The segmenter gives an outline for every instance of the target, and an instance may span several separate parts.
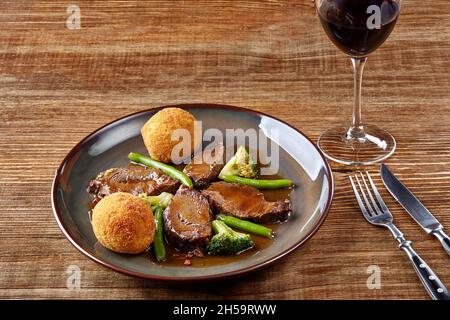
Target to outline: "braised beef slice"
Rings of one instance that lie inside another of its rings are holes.
[[[190,163],[185,167],[183,171],[192,179],[195,187],[198,188],[202,188],[206,187],[209,183],[217,178],[224,165],[224,148],[222,144],[216,145],[213,151],[206,150],[194,156]]]
[[[169,205],[165,210],[163,215],[164,219],[164,224],[165,234],[169,242],[175,246],[179,251],[187,252],[202,249],[209,241],[212,235],[211,220],[211,214],[208,200],[199,191],[181,186],[171,201]]]
[[[109,169],[101,173],[94,179],[90,181],[87,191],[95,196],[94,202],[110,194],[117,192],[127,192],[136,195],[143,193],[150,195],[158,194],[161,192],[167,192],[174,193],[180,185],[179,181],[171,178],[158,169],[148,168],[141,166],[131,166],[127,168],[115,168]]]
[[[243,219],[251,220],[257,222],[272,222],[283,221],[287,219],[291,211],[290,203],[288,199],[282,201],[270,202],[266,201],[263,194],[257,189],[253,187],[245,185],[235,184],[224,182],[214,182],[206,189],[201,192],[208,198],[212,210],[216,213],[222,213],[231,215]]]

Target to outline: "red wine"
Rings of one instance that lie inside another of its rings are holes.
[[[323,0],[318,10],[320,20],[326,32],[335,45],[348,55],[358,57],[365,56],[377,49],[387,38],[393,29],[398,17],[400,9],[398,3],[394,0]],[[375,13],[372,11],[367,14],[367,8],[372,5],[377,5],[380,9],[380,21],[379,28],[374,28],[372,24],[368,24],[368,18],[371,22],[375,21],[370,18]]]

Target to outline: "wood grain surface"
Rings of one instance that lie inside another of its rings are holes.
[[[350,119],[353,80],[349,60],[333,46],[320,26],[312,1],[27,1],[2,0],[0,7],[0,298],[177,299],[273,299],[429,299],[408,261],[387,231],[368,225],[360,215],[348,181],[349,170],[339,169],[334,172],[336,190],[332,210],[318,233],[304,245],[271,267],[242,278],[229,281],[194,285],[174,285],[131,278],[101,267],[78,252],[62,235],[53,217],[50,201],[50,188],[54,172],[65,155],[81,138],[102,125],[124,115],[147,108],[168,104],[206,102],[236,105],[266,112],[287,121],[315,140],[325,128]],[[405,1],[397,26],[387,42],[370,57],[366,67],[364,86],[365,119],[388,129],[398,140],[398,151],[387,162],[403,181],[415,192],[442,223],[450,228],[450,3],[446,0]],[[449,257],[434,238],[426,234],[382,189],[399,227],[445,283],[450,286]],[[66,29],[68,4],[78,4],[81,10],[81,30]],[[81,268],[81,288],[77,290],[66,289],[67,269],[72,264]],[[381,289],[367,289],[367,267],[376,264],[381,270]],[[379,183],[377,168],[370,168]]]

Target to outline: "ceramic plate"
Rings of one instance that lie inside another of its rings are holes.
[[[266,114],[242,108],[220,105],[195,104],[177,106],[189,111],[199,120],[203,120],[203,130],[210,128],[218,128],[224,133],[227,128],[260,129],[279,145],[280,163],[279,175],[293,179],[296,186],[291,194],[292,207],[293,211],[288,221],[278,226],[276,238],[270,246],[231,263],[202,267],[156,264],[148,257],[149,253],[137,255],[127,255],[115,253],[104,248],[98,244],[91,227],[88,211],[89,195],[86,190],[89,181],[100,172],[112,167],[128,166],[127,154],[132,151],[146,153],[140,133],[141,127],[159,108],[138,112],[112,122],[90,134],[74,147],[65,158],[56,172],[52,190],[52,203],[54,214],[60,228],[71,243],[84,254],[95,261],[118,272],[138,277],[172,281],[195,281],[221,279],[246,273],[260,269],[273,263],[301,245],[316,232],[325,219],[330,207],[333,194],[333,180],[331,171],[323,155],[312,141],[299,131],[286,123]],[[278,129],[279,137],[270,137],[271,129]]]

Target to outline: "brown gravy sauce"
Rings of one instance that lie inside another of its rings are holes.
[[[278,226],[282,223],[287,223],[285,222],[269,224],[263,224],[266,226],[271,228],[274,232],[275,236],[271,239],[251,234],[252,238],[255,244],[253,248],[245,251],[237,255],[220,256],[214,255],[206,255],[203,257],[194,257],[190,258],[191,263],[190,267],[205,267],[221,265],[235,262],[238,260],[244,259],[257,254],[264,249],[270,246],[276,239]],[[157,262],[151,250],[147,254],[152,262],[163,265],[176,266],[183,266],[186,258],[186,253],[177,251],[172,245],[166,242],[166,250],[167,254],[165,262]],[[267,201],[273,201],[288,199],[291,191],[290,189],[277,189],[275,190],[261,190]],[[281,179],[282,177],[278,175],[273,175],[269,176],[260,176],[259,179]]]
[[[190,258],[191,263],[190,267],[204,267],[221,265],[235,262],[240,259],[244,259],[250,256],[255,255],[272,244],[276,239],[270,239],[252,234],[252,238],[255,244],[253,248],[245,251],[237,255],[226,255],[222,256],[205,254],[205,257],[194,257]],[[167,254],[165,262],[157,262],[150,248],[147,254],[153,263],[172,266],[183,266],[186,258],[186,253],[179,252],[170,244],[166,243],[166,250]],[[276,232],[277,225],[271,225],[265,224],[270,227]]]
[[[275,236],[271,239],[252,234],[252,238],[255,244],[254,247],[237,255],[219,256],[215,256],[206,254],[202,257],[193,257],[189,259],[191,263],[188,267],[205,267],[221,265],[235,262],[241,259],[245,259],[251,256],[257,255],[259,252],[268,247],[277,239],[277,230],[279,225],[287,222],[285,221],[280,223],[264,224],[266,226],[273,229]],[[186,253],[177,251],[171,244],[166,241],[165,243],[166,253],[166,260],[162,262],[157,262],[151,248],[146,252],[142,254],[148,257],[151,262],[159,265],[178,266],[183,266],[186,259]],[[274,201],[288,199],[290,195],[291,189],[277,189],[275,190],[260,190],[267,201]],[[259,179],[280,179],[284,177],[277,175],[273,175],[269,176],[260,176]],[[90,201],[88,204],[88,211],[90,221],[94,204]]]

